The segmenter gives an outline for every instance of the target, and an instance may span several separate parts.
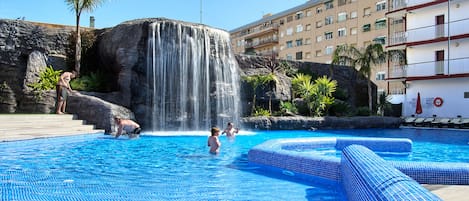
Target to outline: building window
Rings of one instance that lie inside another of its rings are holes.
[[[293,45],[292,41],[287,41],[286,44],[287,48],[292,48],[293,46]]]
[[[296,28],[296,32],[298,33],[303,31],[303,25],[299,24],[301,25],[297,25]]]
[[[377,2],[376,5],[376,11],[381,11],[386,9],[386,1],[380,1],[382,2]]]
[[[322,21],[317,21],[316,24],[316,28],[318,28],[322,27]]]
[[[371,25],[369,24],[365,24],[365,26],[364,24],[362,28],[363,32],[367,32],[370,31],[371,27],[370,29]]]
[[[332,54],[333,50],[333,46],[327,46],[325,50],[325,54],[328,55]]]
[[[303,39],[297,39],[296,42],[296,46],[302,46],[303,44]]]
[[[293,33],[293,28],[289,27],[291,28],[287,28],[286,33],[286,35],[292,35]]]
[[[298,20],[304,17],[302,16],[304,15],[303,12],[297,12],[295,16],[295,19]]]
[[[384,18],[380,19],[379,19],[375,21],[375,29],[381,29],[386,28],[386,19]]]
[[[364,9],[364,16],[370,16],[371,14],[371,8],[369,7],[365,8]]]
[[[338,0],[338,6],[341,6],[346,5],[347,1],[348,0]]]
[[[287,54],[286,57],[287,60],[293,60],[293,58],[291,54]]]
[[[338,37],[341,37],[346,36],[346,28],[342,28],[338,29]]]
[[[469,92],[464,92],[464,98],[469,98]]]
[[[312,58],[311,57],[311,52],[306,52],[305,54],[305,58],[308,59]]]
[[[301,52],[296,52],[296,60],[302,60],[303,58],[303,53]]]
[[[333,33],[331,32],[326,32],[325,35],[325,39],[327,40],[331,40],[333,37]]]
[[[377,38],[373,39],[374,42],[380,44],[385,45],[386,41],[386,37],[385,36],[381,36],[379,37],[375,37]]]
[[[317,14],[322,13],[322,7],[318,7],[316,10],[316,12]]]
[[[352,11],[350,14],[350,18],[352,19],[357,18],[357,11]]]
[[[287,18],[287,22],[289,22],[293,21],[293,16],[288,16]]]
[[[279,22],[280,25],[283,25],[284,23],[284,19],[281,19]]]
[[[325,19],[325,25],[328,25],[333,23],[333,16],[327,16]]]
[[[311,29],[311,24],[307,24],[306,27],[306,31],[310,31]]]
[[[316,50],[315,55],[317,57],[323,56],[322,55],[322,54],[321,50]]]
[[[357,33],[357,29],[358,28],[354,27],[350,29],[350,34],[352,35],[356,35]]]
[[[385,72],[377,72],[376,75],[376,79],[377,81],[381,80],[385,80]]]
[[[338,20],[337,18],[338,22],[340,22],[345,21],[347,18],[347,13],[345,12],[340,12],[342,13],[338,13]]]
[[[306,38],[305,41],[305,45],[308,45],[312,43],[311,40],[311,38]]]
[[[321,42],[322,40],[322,36],[317,36],[316,39],[317,42]]]
[[[312,16],[312,11],[307,11],[306,17],[307,16],[308,17]]]
[[[333,7],[333,1],[332,0],[324,3],[326,8],[326,10],[334,8]]]

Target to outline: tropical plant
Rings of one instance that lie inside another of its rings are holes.
[[[371,78],[371,71],[372,65],[380,64],[385,61],[386,57],[386,53],[383,48],[381,44],[375,43],[367,46],[361,51],[353,46],[343,45],[337,46],[334,51],[332,60],[331,65],[342,64],[350,65],[356,68],[367,78],[368,100],[368,105],[371,115],[372,109],[372,101]]]
[[[253,116],[257,117],[260,116],[271,116],[270,112],[269,111],[265,109],[260,107],[257,107],[254,109]]]
[[[80,72],[81,52],[81,44],[80,23],[80,17],[83,10],[91,12],[92,11],[100,5],[103,1],[104,0],[65,0],[65,1],[75,13],[76,17],[76,37],[75,58],[75,70],[78,74],[79,76]]]
[[[378,108],[378,112],[377,113],[382,116],[384,116],[386,110],[387,111],[388,111],[392,109],[391,103],[389,103],[386,99],[386,95],[387,94],[383,93],[379,95],[377,107]]]
[[[256,105],[256,93],[259,86],[264,85],[272,81],[273,79],[271,74],[266,74],[268,75],[260,75],[244,76],[243,79],[252,87],[254,95],[253,94],[252,109],[252,114],[254,114]]]
[[[291,102],[287,102],[281,101],[280,104],[280,109],[281,115],[284,115],[289,114],[289,115],[293,114],[297,114],[298,112],[298,110],[296,106]]]
[[[101,92],[106,91],[107,78],[106,78],[105,74],[100,71],[96,72],[91,72],[89,75],[85,75],[79,78],[77,78],[71,81],[70,84],[73,89],[83,91],[97,91]]]
[[[39,73],[39,78],[38,82],[35,82],[27,85],[30,87],[35,91],[37,91],[50,90],[55,88],[58,81],[62,72],[61,70],[54,70],[52,66],[49,66]]]
[[[312,84],[311,77],[307,75],[299,74],[292,80],[292,85],[299,97],[303,98],[306,102],[311,114],[314,116],[322,116],[327,109],[328,106],[334,103],[334,99],[333,94],[336,90],[337,86],[337,81],[329,79],[328,77],[324,76],[317,79]]]

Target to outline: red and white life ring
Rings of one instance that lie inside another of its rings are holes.
[[[433,104],[437,107],[441,107],[443,104],[443,99],[440,97],[436,97],[435,99],[434,97]]]

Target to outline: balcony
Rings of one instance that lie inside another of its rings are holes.
[[[251,42],[247,42],[245,45],[245,47],[246,49],[251,48],[257,48],[273,44],[277,44],[278,42],[278,38],[276,37],[273,37],[269,38],[265,38],[258,40],[253,41]]]
[[[436,25],[416,28],[414,29],[410,29],[405,32],[399,32],[391,33],[390,36],[388,45],[392,46],[402,44],[409,43],[413,43],[427,41],[435,40],[436,39],[448,37],[448,24],[442,24],[440,25]],[[469,18],[461,20],[450,22],[449,27],[450,36],[456,36],[465,34],[469,34]]]
[[[244,31],[239,35],[245,37],[245,39],[253,38],[270,33],[274,33],[278,31],[279,24],[278,23],[274,23],[270,24],[266,23],[253,28],[246,31]]]
[[[406,8],[418,5],[420,5],[433,2],[438,2],[438,0],[390,0],[389,3],[389,10],[390,12]]]
[[[426,62],[410,64],[403,66],[395,66],[390,68],[389,77],[391,79],[415,77],[431,77],[445,75],[447,76],[451,75],[464,74],[469,74],[469,57],[464,58],[454,59],[449,60],[439,61]]]

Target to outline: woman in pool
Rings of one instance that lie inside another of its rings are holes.
[[[217,154],[219,151],[219,147],[220,149],[221,144],[218,137],[220,133],[220,130],[216,127],[212,127],[211,130],[211,136],[209,136],[208,141],[207,143],[210,148],[210,151],[208,151],[212,154]]]

